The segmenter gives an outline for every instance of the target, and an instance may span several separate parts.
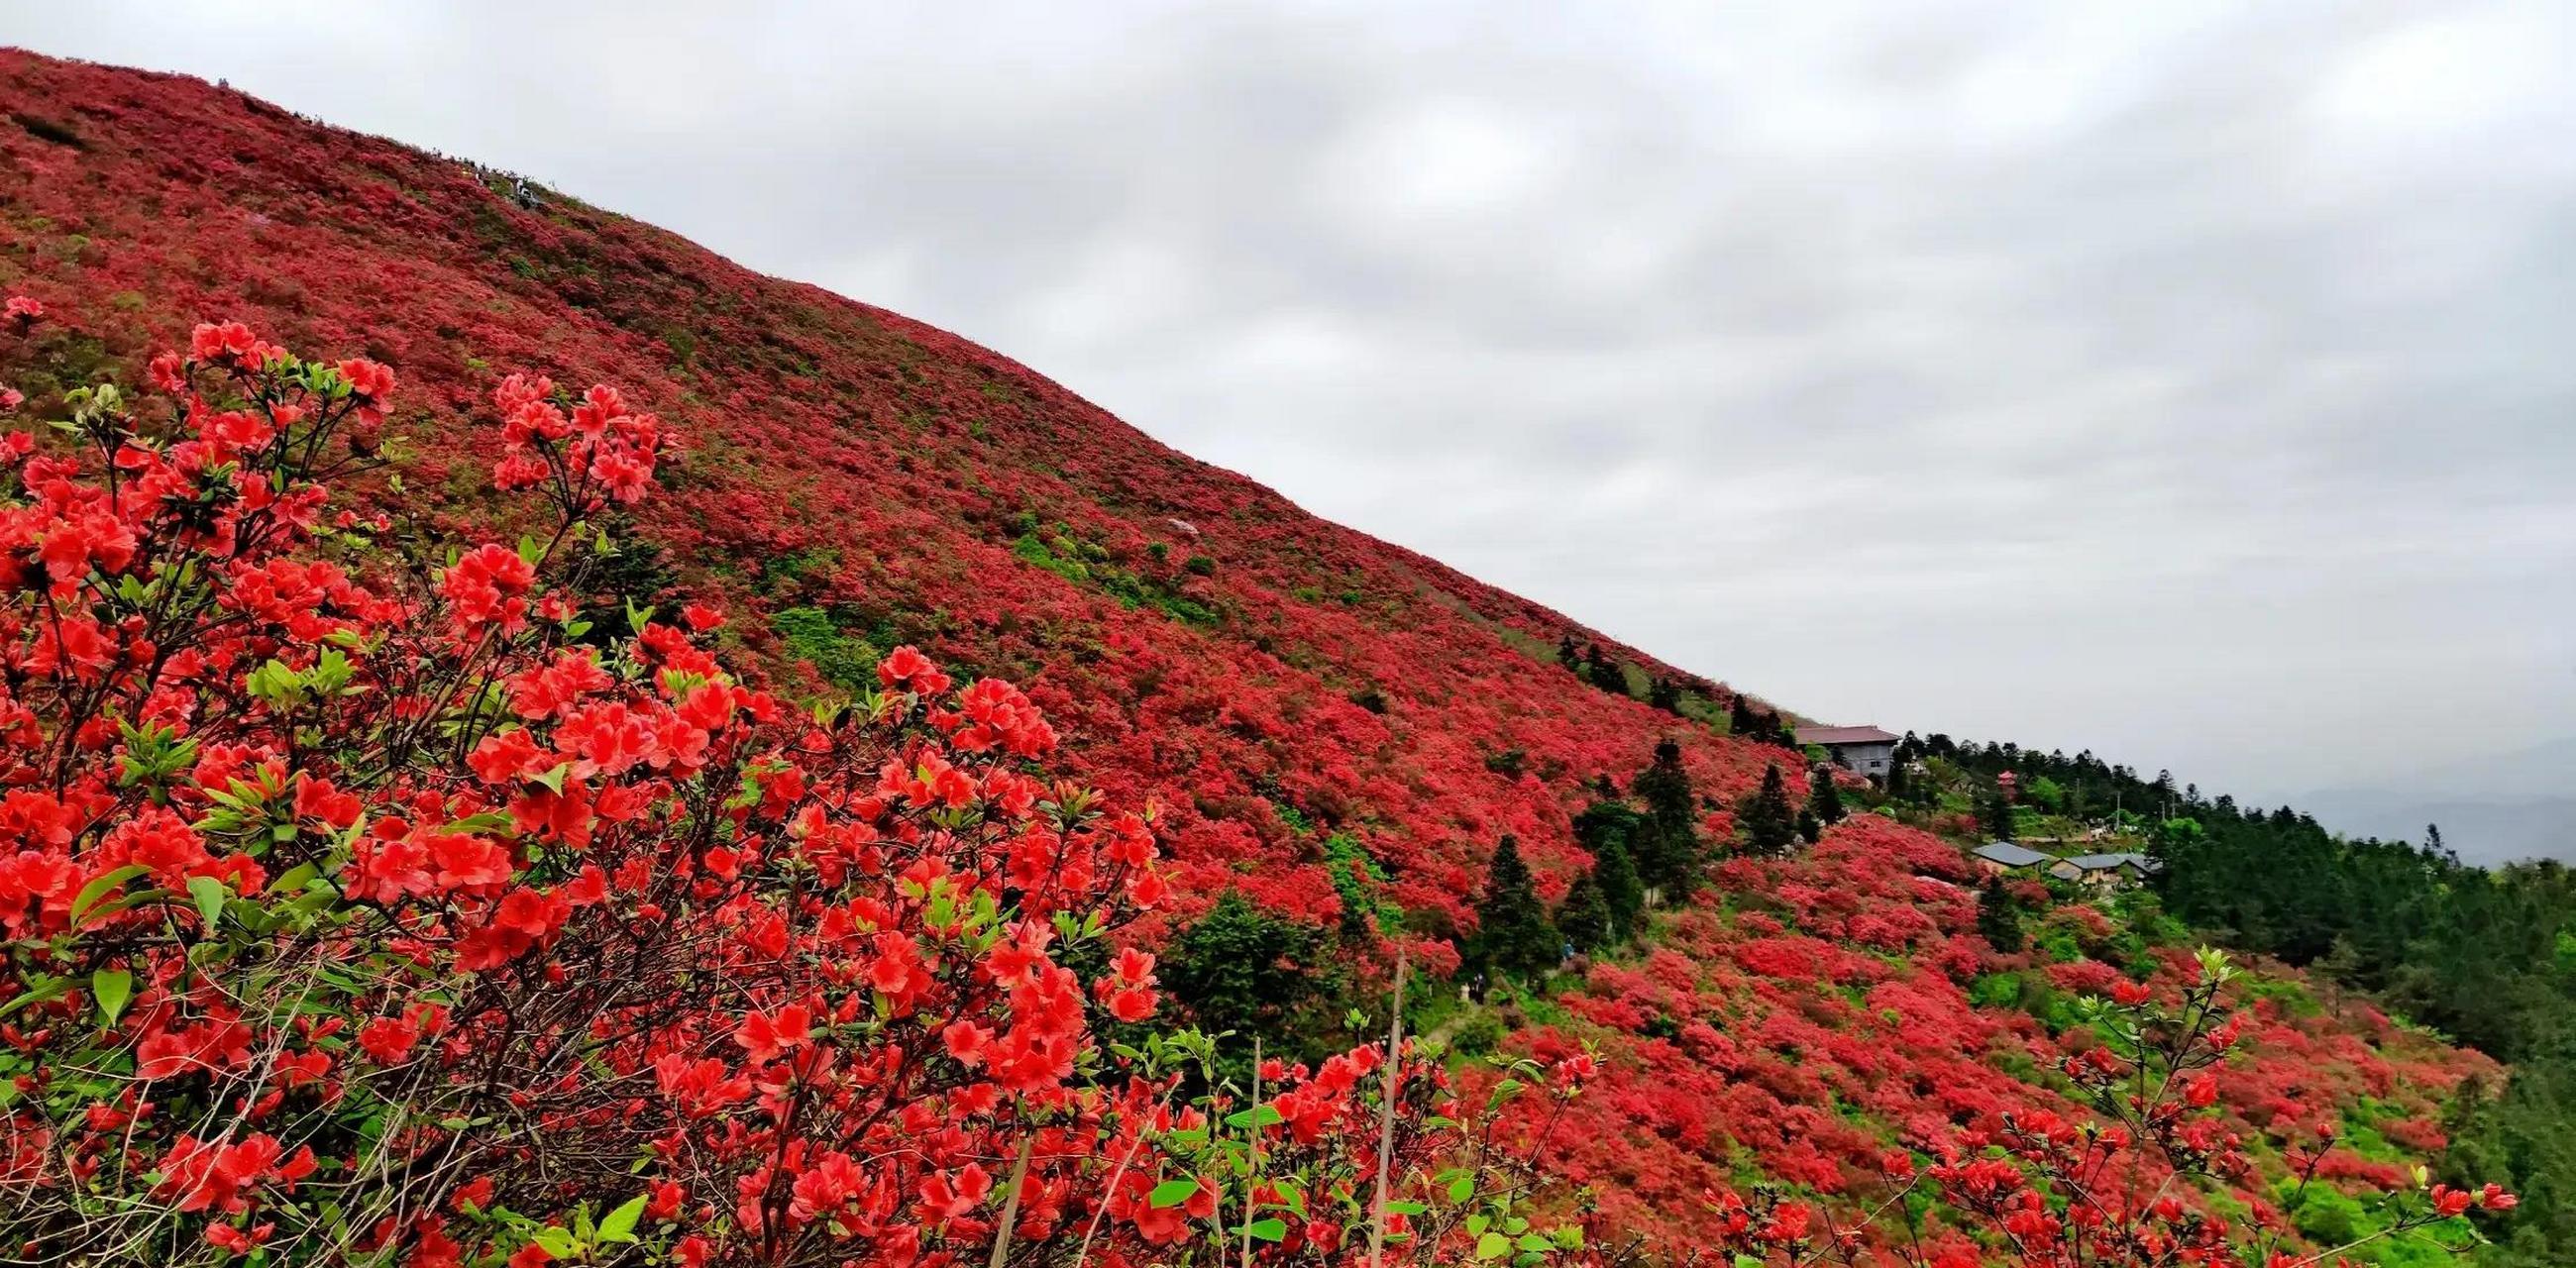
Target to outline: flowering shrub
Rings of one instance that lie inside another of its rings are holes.
[[[1155,958],[1117,935],[1164,896],[1150,817],[1037,773],[1056,735],[1021,691],[992,678],[964,685],[908,646],[882,659],[876,689],[802,713],[730,674],[705,644],[725,618],[693,603],[671,620],[629,604],[613,637],[582,615],[617,597],[582,590],[606,546],[593,517],[645,494],[672,445],[667,429],[604,386],[567,401],[543,378],[510,377],[493,396],[505,440],[494,480],[538,499],[540,528],[519,543],[440,547],[383,514],[332,507],[326,481],[370,466],[395,375],[370,361],[305,362],[229,323],[151,361],[144,401],[107,386],[70,392],[60,447],[11,431],[0,525],[0,655],[6,662],[0,909],[11,965],[0,985],[0,1240],[20,1255],[110,1260],[532,1264],[647,1254],[681,1263],[944,1263],[1020,1245],[1077,1244],[1106,1262],[1203,1254],[1278,1262],[1345,1255],[1358,1227],[1427,1262],[1512,1222],[1530,1262],[1572,1249],[1511,1212],[1527,1175],[1483,1145],[1436,1060],[1364,1046],[1319,1067],[1265,1069],[1270,1096],[1219,1121],[1228,1094],[1185,1079],[1212,1041],[1188,1034],[1109,1046],[1100,1031],[1149,1021],[1158,1006]]]

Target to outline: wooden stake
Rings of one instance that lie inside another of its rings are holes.
[[[1021,1193],[1033,1146],[1034,1130],[1024,1136],[1008,1180],[1009,1187],[989,1263],[991,1268],[1003,1268],[1013,1235]]]
[[[1252,1240],[1251,1227],[1256,1209],[1256,1192],[1260,1170],[1262,1125],[1257,1116],[1262,1103],[1262,1040],[1256,1033],[1253,1054],[1252,1088],[1250,1106],[1252,1117],[1250,1149],[1249,1177],[1244,1205],[1244,1227],[1241,1255],[1242,1268],[1252,1268]]]
[[[1399,943],[1395,974],[1386,1066],[1370,1251],[1371,1268],[1383,1268],[1383,1249],[1386,1224],[1396,1105],[1399,1092],[1400,1045],[1402,1030],[1402,1011],[1407,971],[1407,950]]]

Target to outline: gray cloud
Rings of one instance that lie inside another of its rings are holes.
[[[347,125],[496,162],[685,233],[749,264],[897,308],[1001,348],[1193,454],[1251,473],[1320,513],[1441,557],[1681,662],[1825,716],[2084,748],[2265,798],[2576,733],[2576,445],[2567,427],[2576,396],[2576,92],[2557,64],[2576,27],[2559,4],[2167,5],[1718,6],[1360,5],[880,8],[661,6],[50,6],[0,20],[0,37],[50,52],[201,73]]]

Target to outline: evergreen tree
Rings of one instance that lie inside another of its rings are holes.
[[[2425,830],[2424,848],[2427,852],[2438,855],[2445,851],[2444,839],[2437,824],[2427,823]]]
[[[1651,766],[1636,778],[1634,792],[1644,804],[1645,822],[1637,838],[1634,860],[1639,879],[1647,887],[1662,890],[1669,901],[1685,899],[1697,886],[1701,848],[1696,831],[1695,797],[1690,778],[1682,766],[1680,746],[1669,738],[1658,743]]]
[[[1478,903],[1479,926],[1474,942],[1479,962],[1495,973],[1528,977],[1544,972],[1558,963],[1561,942],[1534,887],[1533,877],[1521,858],[1516,837],[1505,834],[1493,855],[1484,891]]]
[[[1809,845],[1814,845],[1820,841],[1823,825],[1812,810],[1802,808],[1797,812],[1795,824],[1798,835]]]
[[[2013,841],[2016,834],[2015,818],[2012,805],[1999,789],[1987,792],[1980,806],[1980,825],[1997,841]]]
[[[1255,906],[1232,888],[1164,950],[1160,978],[1200,1027],[1210,1033],[1232,1030],[1240,1035],[1263,1034],[1275,1040],[1286,1036],[1291,1019],[1323,977],[1315,963],[1318,932]]]
[[[1582,658],[1575,641],[1571,633],[1561,634],[1556,653],[1558,663],[1569,672],[1581,673],[1583,665]]]
[[[1808,809],[1821,823],[1829,825],[1841,821],[1846,815],[1832,766],[1820,765],[1810,771]]]
[[[1595,858],[1591,874],[1610,912],[1615,938],[1623,941],[1634,933],[1643,910],[1644,886],[1635,867],[1633,849],[1644,820],[1633,810],[1616,800],[1614,788],[1578,815],[1572,824],[1578,841]]]
[[[1777,764],[1769,765],[1759,790],[1743,802],[1737,817],[1748,852],[1761,856],[1785,856],[1793,848],[1797,835],[1796,816],[1785,790],[1785,782]]]
[[[1597,689],[1624,696],[1628,690],[1626,676],[1617,663],[1609,659],[1599,644],[1595,643],[1587,648],[1584,665],[1584,676]]]
[[[1977,919],[1977,930],[1996,951],[2007,954],[2019,952],[2024,944],[2020,909],[1999,875],[1989,875],[1980,889]]]
[[[1681,710],[1681,693],[1679,685],[1668,677],[1658,676],[1652,680],[1650,691],[1650,705],[1656,709],[1678,715]]]
[[[1729,734],[1748,739],[1756,738],[1756,716],[1747,699],[1739,693],[1732,698],[1729,710]]]
[[[1589,952],[1611,944],[1615,939],[1615,921],[1604,893],[1593,871],[1587,871],[1574,882],[1560,906],[1556,918],[1556,926],[1563,939],[1580,951]]]
[[[1885,777],[1885,791],[1888,798],[1894,801],[1904,801],[1909,799],[1910,789],[1906,761],[1900,759],[1891,761]]]

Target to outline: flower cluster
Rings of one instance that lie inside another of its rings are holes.
[[[1210,1042],[1187,1034],[1112,1046],[1103,1031],[1151,1022],[1160,1004],[1155,958],[1121,931],[1165,896],[1151,811],[1121,811],[1041,770],[1057,738],[1036,704],[1002,680],[959,681],[909,646],[885,656],[875,689],[801,710],[730,672],[712,644],[722,614],[692,603],[670,624],[629,597],[584,592],[588,516],[648,489],[669,435],[604,387],[565,407],[542,379],[510,378],[495,395],[508,438],[500,482],[538,491],[554,519],[520,545],[441,546],[394,531],[390,515],[332,509],[326,476],[365,469],[396,379],[372,361],[305,362],[238,324],[210,324],[150,366],[151,398],[98,387],[69,395],[64,448],[14,434],[0,510],[0,725],[12,740],[0,762],[0,929],[13,941],[1,986],[0,1235],[13,1249],[117,1259],[534,1263],[647,1247],[675,1262],[918,1264],[984,1256],[998,1243],[1078,1239],[1113,1263],[1142,1248],[1225,1243],[1228,1212],[1269,1263],[1332,1257],[1373,1227],[1425,1262],[1454,1247],[1451,1224],[1412,1234],[1370,1187],[1383,1174],[1415,1212],[1433,1170],[1456,1170],[1470,1124],[1436,1063],[1408,1056],[1404,1079],[1371,1080],[1380,1049],[1265,1074],[1267,1098],[1224,1134],[1229,1091],[1183,1077]]]

